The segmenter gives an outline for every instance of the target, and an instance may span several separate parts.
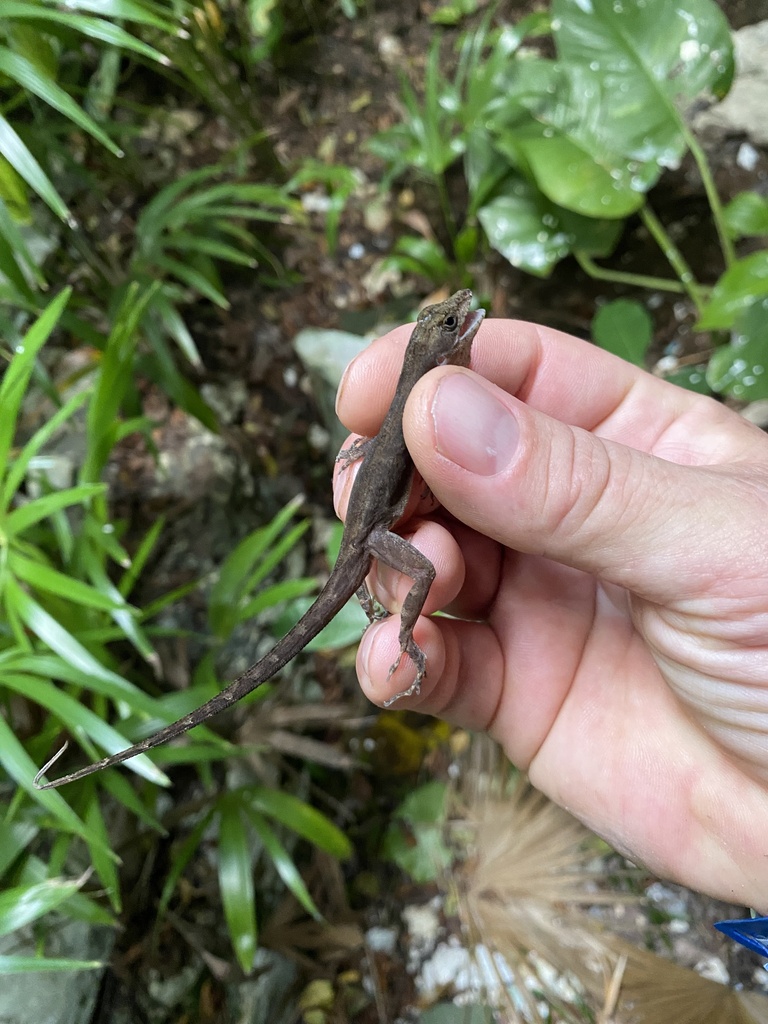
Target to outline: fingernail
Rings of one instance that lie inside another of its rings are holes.
[[[453,373],[440,380],[432,405],[432,413],[437,449],[441,455],[469,472],[483,476],[495,475],[508,465],[515,453],[519,438],[519,427],[513,414],[469,375],[462,373]]]

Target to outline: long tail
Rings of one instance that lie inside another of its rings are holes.
[[[340,565],[338,562],[314,603],[294,626],[261,660],[254,664],[219,693],[199,708],[125,750],[104,758],[72,773],[55,780],[41,784],[37,781],[58,758],[59,754],[40,771],[33,782],[39,790],[51,789],[84,778],[91,774],[116,765],[175,738],[225,710],[271,678],[320,632],[358,589],[367,575],[369,565],[363,565],[355,576],[350,578],[350,564]]]

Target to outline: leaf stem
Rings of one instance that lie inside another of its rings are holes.
[[[686,142],[697,165],[705,190],[715,224],[726,268],[732,265],[735,259],[735,253],[732,239],[728,236],[722,204],[714,182],[709,164],[703,150],[698,141],[687,125],[683,124],[683,131]]]
[[[689,296],[700,314],[705,303],[705,299],[702,288],[696,280],[692,271],[680,251],[672,240],[668,233],[647,202],[640,208],[639,213],[643,223],[663,253],[678,276],[685,291]]]
[[[597,265],[584,251],[575,250],[574,255],[581,268],[593,279],[602,280],[634,286],[642,288],[659,290],[682,294],[686,294],[686,288],[680,281],[614,270]]]

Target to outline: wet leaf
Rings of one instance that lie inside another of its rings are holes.
[[[592,321],[592,333],[594,341],[602,348],[638,366],[644,366],[646,354],[653,337],[653,326],[651,318],[644,306],[635,301],[620,299],[601,306]]]
[[[717,282],[696,326],[697,330],[708,330],[727,329],[733,326],[740,314],[752,305],[755,299],[768,295],[768,251],[759,251],[735,262],[728,268]]]
[[[734,329],[732,342],[717,349],[710,359],[705,379],[714,392],[727,394],[744,402],[768,398],[768,298],[755,301],[740,317]]]

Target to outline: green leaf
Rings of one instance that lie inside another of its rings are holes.
[[[211,589],[209,604],[209,621],[214,632],[218,635],[227,635],[239,619],[238,615],[243,597],[264,579],[295,544],[308,527],[308,521],[301,522],[280,539],[280,536],[296,513],[303,500],[300,495],[289,502],[267,525],[256,530],[241,541],[225,560],[220,569],[218,578]]]
[[[709,362],[705,380],[714,392],[726,394],[745,402],[768,398],[768,297],[755,301],[742,313],[735,326],[731,343],[716,349]]]
[[[124,679],[104,666],[27,593],[19,587],[13,578],[9,577],[6,582],[7,596],[27,627],[56,653],[67,664],[81,674],[82,684],[107,695],[114,700],[125,700],[133,708],[151,715],[156,714],[157,705],[154,700]]]
[[[727,329],[733,326],[740,314],[750,307],[756,299],[768,295],[768,251],[764,250],[752,254],[735,262],[728,268],[717,282],[696,326],[696,330],[710,330]]]
[[[39,68],[24,57],[0,45],[0,74],[4,74],[60,112],[71,121],[90,134],[116,156],[123,155],[120,150],[105,133],[72,99],[53,79],[42,74]]]
[[[36,498],[13,510],[5,516],[3,527],[7,535],[12,536],[20,534],[31,526],[63,509],[76,504],[84,504],[93,497],[105,493],[106,485],[100,484],[87,484],[62,490]]]
[[[348,858],[352,853],[352,846],[346,835],[339,829],[323,814],[292,794],[262,786],[249,786],[240,791],[253,809],[274,818],[331,855],[340,859]]]
[[[713,392],[707,382],[706,373],[707,367],[705,363],[694,366],[685,366],[671,373],[665,375],[664,379],[668,382],[696,393],[711,396]]]
[[[730,236],[735,239],[749,237],[768,235],[768,198],[751,191],[738,193],[724,209],[725,222]]]
[[[18,262],[23,262],[28,272],[39,288],[43,289],[47,288],[43,271],[36,261],[16,221],[12,216],[6,203],[0,200],[0,232],[7,242],[14,257]]]
[[[438,241],[416,236],[402,236],[397,242],[388,262],[395,265],[404,273],[421,274],[435,282],[450,280],[454,273],[454,269],[444,250]]]
[[[62,425],[67,420],[89,399],[89,391],[81,391],[71,398],[49,418],[47,422],[40,427],[25,445],[21,451],[10,463],[5,480],[0,491],[0,511],[7,509],[11,501],[24,479],[30,462],[48,442]]]
[[[492,247],[514,266],[540,277],[547,277],[556,263],[571,252],[571,236],[563,229],[555,210],[536,188],[521,179],[509,183],[504,194],[498,196],[478,211],[478,218]]]
[[[164,882],[157,910],[158,921],[163,917],[178,883],[193,855],[200,845],[204,834],[215,812],[211,808],[197,823],[182,844],[174,848],[173,855],[170,861],[170,868]]]
[[[55,817],[60,827],[93,842],[96,838],[75,813],[60,793],[54,790],[39,791],[34,788],[33,780],[37,772],[37,768],[3,717],[0,716],[0,762],[10,777],[16,781],[33,799]]]
[[[525,158],[538,186],[546,197],[560,206],[588,217],[625,218],[640,208],[644,201],[643,193],[651,182],[626,170],[626,162],[617,157],[610,162],[600,163],[595,158],[593,149],[588,144],[566,136],[546,137],[546,128],[537,128],[536,133],[528,136],[518,135],[516,141]]]
[[[59,689],[47,680],[37,678],[33,675],[10,670],[7,661],[3,666],[2,685],[53,712],[72,735],[83,734],[91,738],[109,754],[123,750],[131,745],[129,740],[88,708],[77,701],[65,691]],[[140,755],[130,762],[138,774],[159,785],[170,785],[167,776],[145,755]]]
[[[71,289],[64,289],[46,308],[27,332],[21,345],[17,347],[10,364],[5,371],[0,386],[0,407],[3,411],[0,421],[0,467],[6,466],[15,432],[17,415],[35,365],[37,354],[48,338],[55,327],[71,295]]]
[[[55,879],[51,879],[36,885],[15,887],[0,893],[0,936],[4,936],[23,927],[56,909],[76,892],[82,883]]]
[[[577,66],[600,78],[600,102],[590,106],[590,123],[586,126],[573,125],[574,138],[585,128],[584,138],[602,132],[611,136],[613,149],[638,160],[664,166],[675,165],[684,149],[682,108],[707,89],[721,97],[729,87],[733,72],[733,50],[726,17],[712,0],[680,0],[673,5],[661,2],[637,3],[612,0],[552,0],[553,32],[560,61]]]
[[[76,223],[63,200],[35,158],[20,137],[7,121],[0,114],[0,153],[33,191],[37,193],[57,216],[71,227],[76,227]]]
[[[263,817],[249,807],[246,807],[247,814],[257,834],[283,882],[306,911],[316,920],[321,920],[322,916],[316,906],[294,862],[281,842]]]
[[[166,520],[165,516],[159,516],[151,525],[142,539],[133,556],[130,564],[120,581],[118,588],[122,596],[127,599],[148,561],[165,526]]]
[[[104,884],[113,910],[117,913],[121,912],[122,906],[120,883],[117,866],[112,858],[104,855],[102,849],[109,846],[109,837],[97,794],[96,787],[92,779],[89,786],[90,792],[84,816],[86,823],[93,833],[99,837],[100,845],[88,847],[94,869]]]
[[[90,38],[138,53],[165,66],[170,64],[168,58],[157,50],[147,45],[118,26],[102,19],[62,12],[48,5],[40,6],[20,0],[2,0],[2,14],[4,18],[32,20],[62,24]]]
[[[306,652],[339,650],[359,642],[361,636],[369,623],[357,599],[353,598],[345,604],[337,614],[304,648]],[[274,629],[275,635],[284,635],[312,605],[312,599],[302,599],[291,602],[275,619]]]
[[[601,306],[592,321],[592,335],[595,342],[602,348],[638,366],[644,366],[645,357],[653,337],[653,326],[651,318],[644,306],[635,301],[620,299]]]
[[[242,819],[239,802],[228,794],[219,803],[219,847],[218,868],[219,884],[227,927],[238,962],[245,973],[249,974],[252,969],[257,945],[257,934],[255,910],[255,895],[249,841],[246,828]]]
[[[3,827],[0,831],[0,879],[4,876],[9,868],[36,837],[40,831],[40,827],[30,814],[15,821],[4,820]]]
[[[60,972],[78,972],[84,970],[101,969],[105,964],[101,961],[85,961],[63,958],[51,958],[23,956],[0,955],[0,975]]]
[[[447,788],[446,783],[435,781],[420,786],[407,797],[396,811],[396,816],[413,825],[418,823],[425,824],[431,824],[444,821],[445,815]]]
[[[136,609],[130,609],[120,597],[112,598],[70,575],[66,575],[40,562],[35,561],[15,551],[10,551],[8,555],[8,565],[10,570],[21,580],[40,590],[61,596],[74,603],[110,612],[116,609],[120,609],[135,613]]]
[[[129,0],[67,0],[67,11],[88,11],[110,20],[122,20],[131,21],[150,26],[172,35],[178,35],[178,24],[173,21],[161,18],[147,5]]]
[[[87,427],[88,449],[80,477],[85,481],[94,481],[98,479],[109,455],[115,423],[118,419],[122,401],[133,378],[133,358],[139,339],[139,325],[161,284],[157,282],[144,288],[133,282],[126,290],[117,310],[101,361],[100,371],[88,411]]]

